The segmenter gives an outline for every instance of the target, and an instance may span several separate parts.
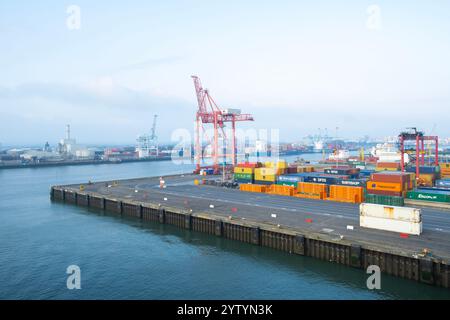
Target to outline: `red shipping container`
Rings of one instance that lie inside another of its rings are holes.
[[[409,175],[401,173],[396,174],[398,173],[392,174],[386,173],[382,172],[384,173],[373,173],[371,176],[371,181],[378,182],[399,183],[403,185],[409,181]]]
[[[237,167],[252,168],[258,168],[262,166],[263,165],[259,162],[245,162],[241,163],[238,163]]]
[[[396,162],[377,162],[377,167],[390,168],[400,168],[400,163]]]

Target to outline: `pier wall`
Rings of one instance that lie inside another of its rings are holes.
[[[216,236],[282,251],[291,254],[306,256],[365,270],[370,265],[376,265],[380,267],[382,273],[441,287],[448,288],[450,283],[449,278],[450,270],[449,265],[443,262],[429,258],[413,257],[375,249],[356,244],[344,243],[327,239],[321,239],[312,234],[302,234],[294,230],[278,228],[263,224],[246,222],[205,213],[190,212],[177,208],[172,208],[149,203],[141,203],[130,200],[125,201],[88,193],[83,191],[67,190],[63,187],[51,187],[51,200],[70,204],[98,209],[122,216],[166,224],[189,230],[205,233]]]

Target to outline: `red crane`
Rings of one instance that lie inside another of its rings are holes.
[[[404,172],[405,170],[404,162],[405,144],[406,141],[415,141],[415,153],[416,179],[419,180],[420,178],[420,165],[425,165],[425,154],[424,141],[434,141],[435,147],[435,157],[434,162],[435,166],[439,166],[439,152],[438,148],[439,140],[437,136],[425,136],[423,132],[419,131],[415,128],[409,128],[409,131],[401,132],[399,136],[400,149],[401,155],[401,171]]]
[[[203,128],[203,124],[213,124],[214,130],[214,136],[211,144],[212,148],[213,167],[215,173],[219,173],[219,156],[226,156],[226,154],[219,155],[219,130],[221,131],[223,141],[227,140],[224,128],[226,122],[231,122],[232,126],[232,152],[231,154],[233,167],[236,163],[237,159],[236,150],[236,141],[235,126],[237,121],[254,121],[253,116],[249,114],[241,114],[240,110],[232,109],[224,110],[218,107],[218,106],[207,90],[202,87],[200,80],[197,76],[192,76],[197,96],[198,108],[196,115],[196,128],[195,151],[196,172],[199,172],[201,167],[202,151],[202,145],[200,137],[200,128]]]

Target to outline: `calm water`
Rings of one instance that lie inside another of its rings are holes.
[[[178,173],[190,171],[191,166],[176,166],[169,162],[151,162],[114,165],[82,166],[29,169],[0,170],[0,299],[317,299],[383,299],[450,298],[450,291],[386,276],[382,276],[382,290],[374,292],[365,288],[366,276],[363,271],[298,256],[292,256],[273,250],[249,245],[157,224],[143,224],[138,221],[117,218],[69,205],[53,204],[49,201],[49,189],[50,185],[83,182],[90,180],[106,180]],[[81,283],[82,289],[70,291],[66,287],[66,268],[73,264],[80,266],[82,279]]]

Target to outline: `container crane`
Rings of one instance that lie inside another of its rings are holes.
[[[236,135],[235,130],[237,121],[254,121],[253,116],[249,114],[241,114],[240,109],[221,109],[210,95],[208,90],[203,88],[199,76],[192,76],[197,97],[198,109],[196,113],[196,128],[195,153],[196,173],[200,172],[202,155],[202,146],[200,136],[200,129],[203,128],[203,124],[213,124],[214,134],[212,141],[212,153],[214,174],[219,172],[219,130],[221,133],[221,137],[225,143],[227,139],[224,128],[226,122],[231,122],[232,126],[232,138],[231,136],[232,150],[231,156],[233,166],[236,165],[237,160],[236,149]],[[224,153],[222,156],[226,156]]]
[[[438,148],[439,142],[438,136],[426,136],[422,131],[418,131],[416,127],[407,128],[407,130],[400,133],[398,137],[400,146],[401,158],[401,171],[404,172],[405,170],[404,162],[405,146],[405,141],[415,141],[415,157],[416,175],[416,179],[419,180],[420,178],[420,165],[425,165],[425,141],[429,141],[434,142],[435,146],[435,158],[434,165],[438,166],[439,164],[438,160],[439,158]]]

